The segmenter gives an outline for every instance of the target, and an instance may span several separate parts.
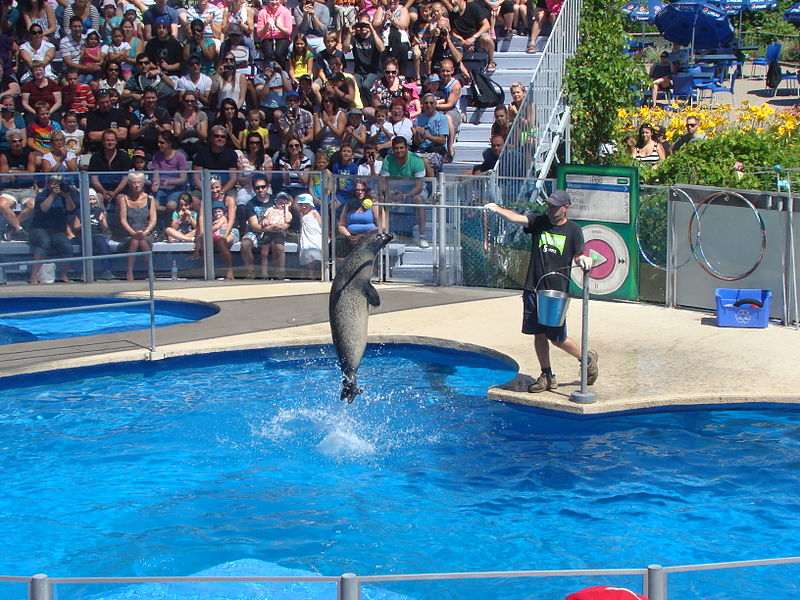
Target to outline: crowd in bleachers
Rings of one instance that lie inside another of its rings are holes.
[[[65,255],[74,231],[79,169],[88,170],[94,196],[92,228],[109,229],[128,251],[145,250],[156,240],[189,241],[202,227],[199,206],[202,168],[218,171],[216,200],[226,208],[227,232],[213,239],[216,247],[251,232],[249,202],[259,194],[253,183],[256,174],[264,172],[271,194],[286,193],[294,220],[302,220],[306,193],[319,204],[319,170],[351,175],[434,176],[453,158],[453,147],[462,119],[458,101],[472,74],[465,66],[464,53],[482,56],[484,72],[493,72],[496,37],[530,30],[524,0],[333,0],[195,0],[187,4],[174,0],[2,0],[0,14],[0,222],[2,239],[29,241],[34,257]],[[509,110],[500,109],[491,137],[504,136],[525,91],[520,84]],[[420,211],[417,242],[426,248],[424,211]],[[411,188],[397,195],[411,199],[420,196]]]

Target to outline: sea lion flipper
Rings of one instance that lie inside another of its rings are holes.
[[[364,293],[370,306],[379,307],[381,303],[379,294],[375,287],[369,282],[367,282],[364,287]]]

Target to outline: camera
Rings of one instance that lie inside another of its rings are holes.
[[[297,109],[296,107],[292,107],[288,109],[288,112],[289,116],[294,117],[297,115]]]
[[[336,82],[340,82],[345,80],[345,78],[344,74],[339,72],[340,73],[334,73],[329,77],[329,81]]]

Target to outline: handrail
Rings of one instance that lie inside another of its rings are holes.
[[[148,251],[116,254],[115,257],[136,257],[143,256],[147,258],[148,266],[148,287],[149,295],[148,300],[111,303],[78,307],[69,307],[0,314],[0,317],[29,316],[39,314],[49,314],[63,312],[73,312],[85,310],[93,310],[99,308],[142,305],[149,304],[150,308],[150,360],[157,358],[156,353],[154,274],[153,251]],[[68,263],[79,262],[92,264],[93,261],[107,259],[107,255],[97,256],[79,256],[75,257],[20,261],[10,261],[0,263],[0,281],[4,281],[4,269],[10,266],[27,266],[50,263]]]

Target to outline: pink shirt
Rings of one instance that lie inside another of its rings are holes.
[[[272,4],[268,3],[265,7],[260,10],[258,14],[256,26],[256,37],[258,40],[265,39],[291,39],[291,35],[293,24],[293,20],[290,10],[281,4],[278,4],[275,11],[270,10]],[[288,33],[284,33],[275,27],[269,27],[265,32],[264,30],[267,26],[268,20],[280,24],[283,28],[288,30]]]

